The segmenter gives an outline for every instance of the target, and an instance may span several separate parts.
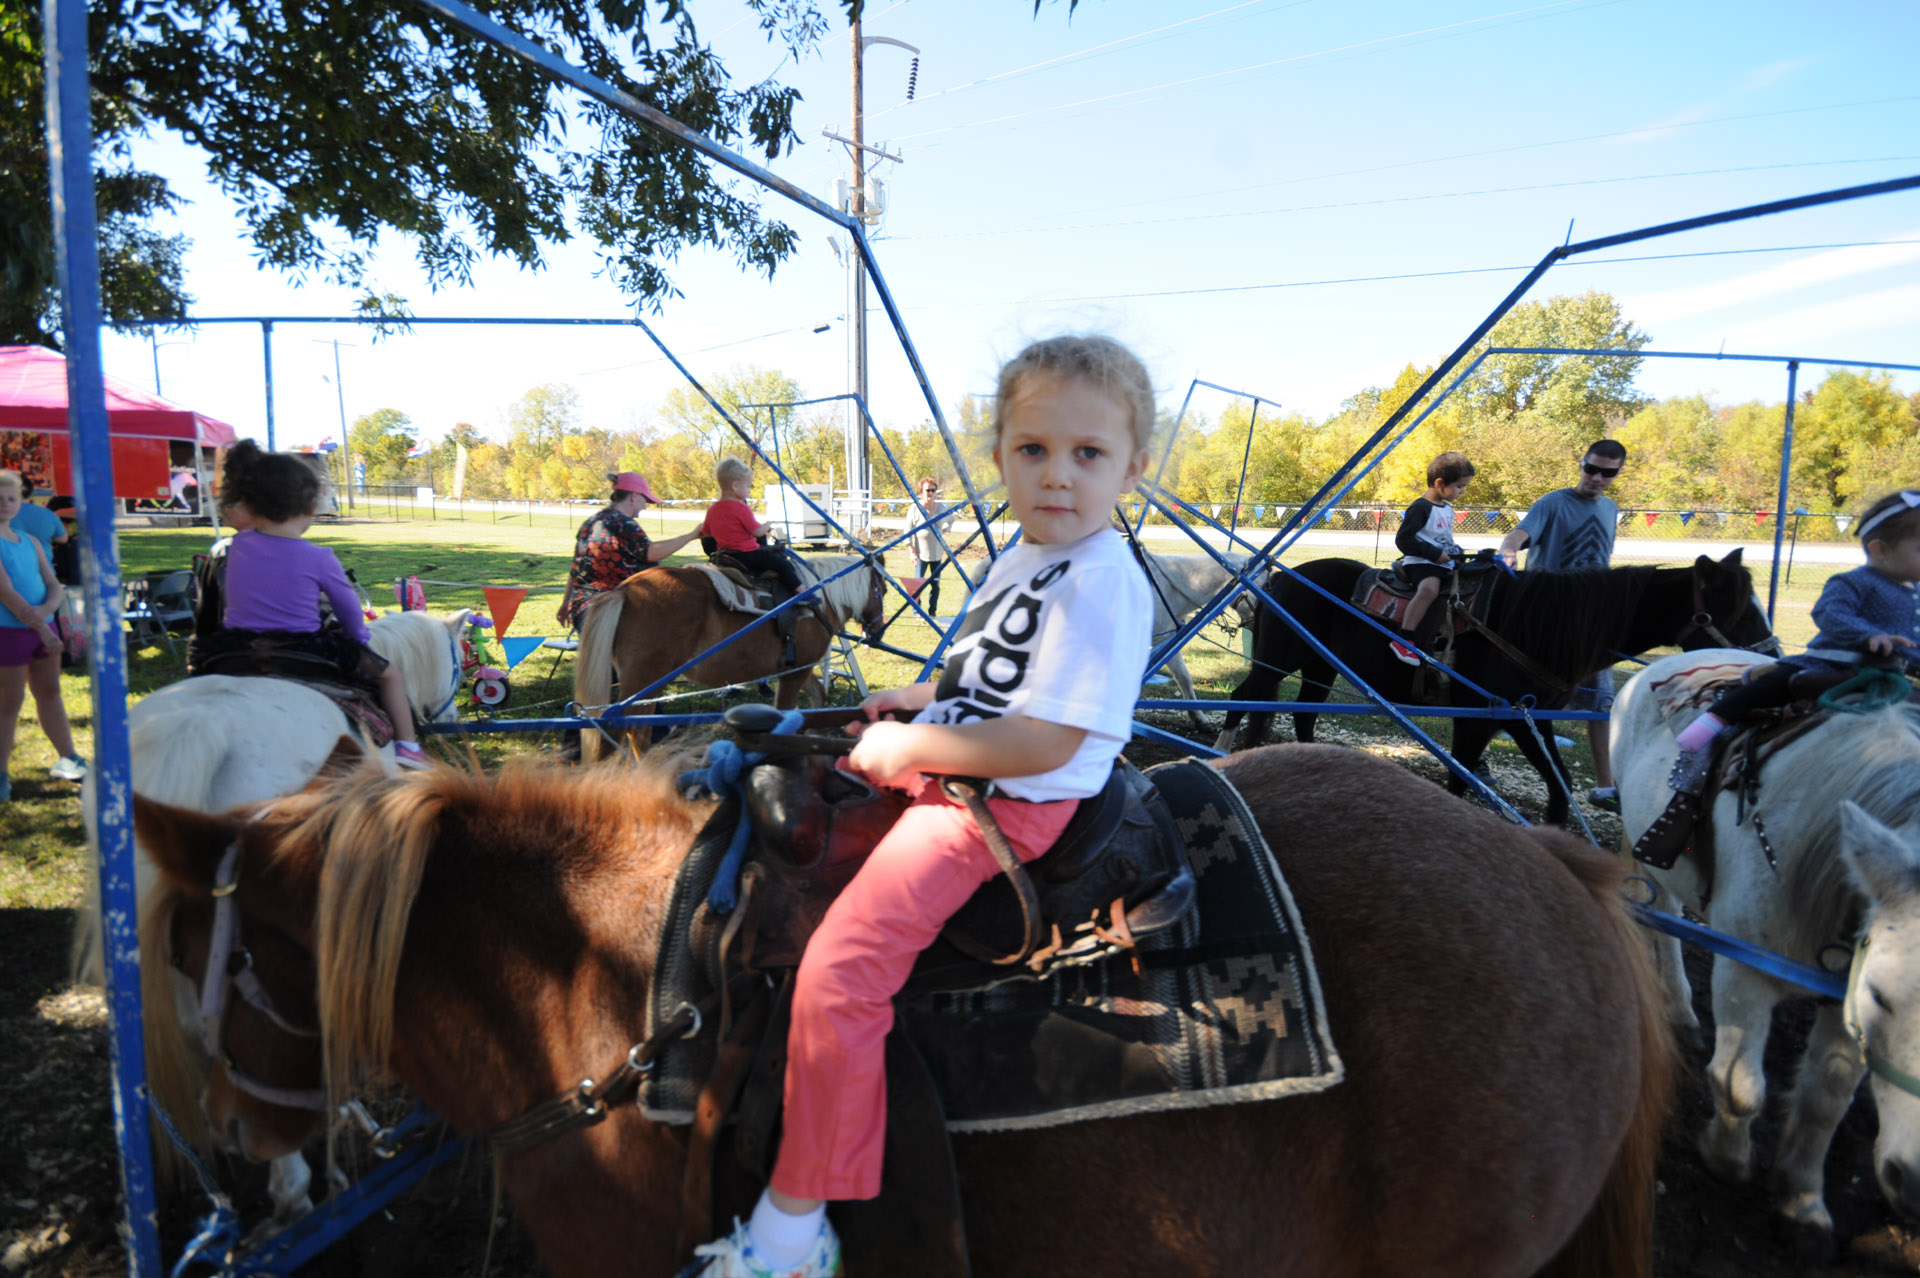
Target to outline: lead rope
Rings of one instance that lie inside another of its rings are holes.
[[[190,1166],[211,1206],[199,1223],[199,1229],[170,1271],[170,1278],[182,1278],[189,1265],[197,1261],[219,1270],[223,1269],[240,1240],[240,1218],[227,1195],[219,1188],[195,1150],[181,1135],[164,1109],[156,1104],[150,1104],[149,1109],[174,1147]],[[202,1255],[220,1247],[219,1259]]]

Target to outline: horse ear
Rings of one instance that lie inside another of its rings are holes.
[[[1842,800],[1840,804],[1840,847],[1845,863],[1857,881],[1877,903],[1884,904],[1920,890],[1920,850],[1914,847],[1851,800]]]
[[[339,777],[357,769],[365,762],[366,754],[358,740],[350,735],[342,734],[307,786],[307,791],[319,788]]]
[[[207,898],[221,857],[238,834],[239,824],[227,818],[162,803],[134,795],[134,825],[139,842],[162,875],[194,897]]]
[[[1736,568],[1741,566],[1744,547],[1736,547],[1726,556],[1720,562],[1723,566]]]

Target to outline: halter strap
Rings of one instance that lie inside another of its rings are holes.
[[[430,712],[424,717],[426,722],[438,722],[443,714],[451,707],[464,681],[465,671],[458,645],[458,640],[452,628],[446,628],[451,674],[451,685],[444,699]]]

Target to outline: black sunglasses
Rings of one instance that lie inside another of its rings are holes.
[[[1617,465],[1610,468],[1595,465],[1591,463],[1583,463],[1582,470],[1588,475],[1610,478],[1616,476],[1621,468]]]

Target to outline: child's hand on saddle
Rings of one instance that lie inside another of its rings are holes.
[[[920,727],[887,720],[883,720],[862,726],[856,745],[846,761],[849,768],[864,775],[880,786],[898,788],[911,785],[920,772],[920,753],[917,748],[921,734]]]
[[[1868,651],[1877,656],[1891,656],[1896,649],[1902,647],[1911,649],[1916,647],[1913,640],[1904,636],[1892,634],[1879,634],[1870,637],[1867,643]]]

